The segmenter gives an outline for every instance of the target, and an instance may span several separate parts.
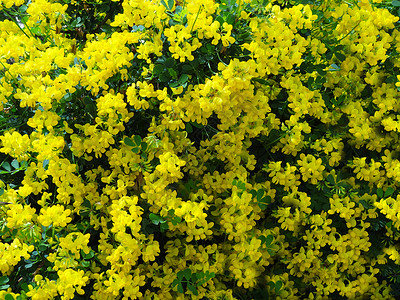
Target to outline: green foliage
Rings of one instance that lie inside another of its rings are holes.
[[[1,51],[0,60],[0,243],[7,259],[1,258],[0,299],[30,299],[46,292],[49,298],[81,299],[92,298],[172,298],[262,299],[399,297],[400,267],[398,206],[400,127],[399,87],[400,1],[312,1],[308,0],[128,1],[32,1],[21,3],[4,1],[0,11]]]
[[[191,292],[193,295],[198,296],[197,287],[201,286],[211,279],[215,277],[215,273],[207,271],[206,272],[194,273],[188,268],[182,270],[177,273],[177,278],[173,281],[172,285],[173,287],[177,286],[177,291],[180,293],[185,293],[186,290]]]

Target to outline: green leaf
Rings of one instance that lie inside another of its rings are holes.
[[[166,222],[162,217],[157,215],[153,213],[151,213],[150,212],[149,217],[153,224],[157,225],[161,223],[165,223]]]
[[[25,281],[23,284],[22,282],[21,288],[23,291],[28,292],[29,290],[29,286]]]
[[[183,275],[186,279],[187,280],[189,281],[191,277],[191,269],[187,268],[184,270],[183,271]]]
[[[142,161],[146,162],[148,158],[147,155],[147,153],[143,152],[140,154],[140,156],[142,159]]]
[[[24,267],[27,269],[31,268],[34,264],[34,262],[29,260],[28,260]]]
[[[15,169],[19,169],[19,162],[15,159],[11,162],[11,166],[15,167],[13,168]]]
[[[101,31],[106,32],[104,33],[111,34],[113,31],[113,27],[108,24],[104,24],[102,25],[101,26]]]
[[[48,169],[49,161],[50,160],[46,159],[43,161],[42,167],[43,165],[43,169],[47,170]]]
[[[181,86],[182,85],[188,81],[189,77],[187,74],[182,74],[179,79],[178,82]]]
[[[27,5],[21,5],[18,10],[20,14],[24,14],[26,11],[28,7]]]
[[[0,285],[3,285],[9,282],[9,277],[7,276],[3,276],[1,277],[0,278]]]
[[[395,76],[391,76],[385,79],[385,83],[389,83],[387,84],[393,83],[397,81],[397,78]]]
[[[388,197],[392,195],[394,191],[394,189],[390,187],[388,187],[384,194],[384,198]]]
[[[313,77],[309,77],[307,81],[307,85],[308,87],[312,87],[312,86],[314,82],[314,78]]]
[[[139,148],[137,147],[135,147],[131,149],[131,151],[137,154],[139,152]]]
[[[236,185],[240,190],[245,191],[246,189],[246,184],[243,182],[239,181],[235,184],[233,185]]]
[[[182,220],[180,217],[176,216],[175,217],[171,219],[171,223],[175,226],[181,222]]]
[[[161,4],[168,10],[169,10],[169,6],[166,4],[164,0],[161,0]]]
[[[271,244],[274,238],[272,235],[268,235],[265,239],[265,243],[266,247],[269,247]]]
[[[177,279],[179,283],[183,278],[183,271],[182,270],[177,273]],[[174,281],[175,283],[175,280]]]
[[[343,62],[346,58],[346,56],[340,53],[336,52],[335,51],[335,56],[341,61]]]
[[[196,287],[189,283],[187,286],[187,287],[194,295],[198,296],[198,292],[196,288]]]
[[[171,68],[166,69],[168,70],[168,72],[173,79],[177,79],[178,74],[175,69]]]
[[[94,257],[94,253],[95,254],[93,250],[90,250],[89,253],[85,254],[84,252],[84,258],[88,260]]]
[[[226,23],[231,24],[229,25],[233,25],[234,24],[236,19],[234,15],[233,14],[229,14],[226,19]]]
[[[252,78],[251,81],[257,82],[261,84],[267,85],[270,84],[269,81],[266,80],[261,78]]]
[[[143,142],[140,144],[142,151],[146,151],[147,147],[148,146],[146,142]]]
[[[220,16],[217,16],[215,20],[219,22],[221,27],[225,21],[222,16],[218,15]]]
[[[344,95],[339,96],[336,100],[336,105],[338,106],[345,100],[346,96]]]
[[[283,282],[279,280],[275,283],[275,293],[279,293],[278,292],[281,288],[283,286]]]
[[[5,290],[9,288],[11,286],[8,284],[4,284],[6,285],[0,285],[0,290]]]
[[[182,283],[179,282],[178,287],[177,289],[179,293],[184,293],[183,287]]]
[[[307,65],[306,72],[308,73],[312,73],[314,71],[315,67],[314,65],[309,65],[308,67]]]
[[[96,109],[94,104],[90,104],[92,105],[85,105],[85,107],[84,111],[88,113],[90,115],[94,115],[96,113]]]
[[[190,74],[190,70],[191,72],[194,68],[189,64],[186,64],[182,65],[182,71],[185,72],[189,72]]]
[[[344,45],[338,45],[333,48],[334,50],[334,51],[338,52],[336,51],[340,51],[344,49]]]
[[[271,203],[271,197],[268,195],[264,197],[258,202],[259,207],[263,210],[264,210],[268,207],[267,205]]]
[[[199,279],[203,277],[204,277],[204,272],[199,272],[201,273],[192,273],[191,276],[191,282],[195,282]]]
[[[161,232],[164,232],[169,229],[168,223],[161,222],[160,227]]]
[[[179,83],[178,82],[174,82],[170,84],[169,87],[171,88],[175,88],[179,87]]]
[[[126,137],[124,140],[124,143],[129,146],[133,147],[136,146],[135,144],[130,138]]]
[[[336,64],[331,64],[330,67],[329,71],[340,71],[341,68]]]
[[[318,74],[322,76],[325,76],[327,73],[327,71],[322,69],[317,69]],[[315,80],[318,82],[319,82],[319,81]],[[323,80],[319,80],[321,81]]]
[[[365,200],[359,200],[359,204],[360,204],[366,209],[374,208],[372,206],[368,204]]]
[[[191,125],[197,128],[202,128],[205,126],[203,124],[195,122],[191,122]]]
[[[5,295],[4,300],[15,300],[13,296],[9,293]]]
[[[326,78],[323,76],[317,76],[315,80],[315,84],[320,87],[322,86],[322,84],[326,82]],[[325,73],[326,75],[326,71],[324,71]]]
[[[4,194],[4,189],[2,188],[0,188],[0,196]]]
[[[156,64],[153,69],[153,73],[154,75],[158,75],[162,73],[164,70],[164,66],[160,64]]]
[[[257,192],[257,201],[260,201],[261,200],[263,195],[264,195],[264,190],[263,189],[259,189]]]
[[[165,68],[169,69],[167,68],[173,68],[175,66],[176,62],[173,58],[169,57],[171,58],[166,59],[165,64],[164,62]]]
[[[11,172],[11,167],[9,163],[8,162],[4,162],[2,165],[3,168],[9,172]]]
[[[140,146],[142,141],[141,137],[139,135],[135,135],[134,137],[134,141],[137,146]]]
[[[95,106],[95,104],[91,98],[89,97],[84,97],[83,102],[85,106],[89,106],[90,107]]]
[[[193,129],[191,125],[189,124],[191,123],[186,123],[185,128],[186,132],[188,133],[192,133],[193,131]]]
[[[396,7],[400,7],[400,1],[396,0],[393,0],[392,3],[393,6]]]
[[[31,27],[30,30],[34,35],[38,35],[38,36],[42,35],[42,34],[41,30],[39,26],[33,26],[35,27]]]
[[[83,261],[82,259],[81,264],[84,268],[88,268],[90,265],[90,261],[84,260]]]
[[[259,206],[261,210],[263,210],[267,209],[267,205],[266,205],[262,203],[258,203],[258,207]]]
[[[268,284],[271,288],[275,288],[275,283],[272,281],[271,280]]]
[[[39,251],[43,252],[47,250],[48,249],[48,245],[44,244],[40,244],[38,247]]]
[[[321,76],[325,76],[327,73],[328,72],[324,70],[326,66],[322,64],[316,66],[316,70]]]
[[[198,273],[198,280],[199,280],[196,284],[196,286],[200,286],[202,285],[211,279],[215,277],[215,273],[213,272],[206,271],[206,273],[202,272]]]
[[[333,175],[331,174],[329,174],[326,179],[327,179],[327,180],[331,185],[335,185],[335,181]]]
[[[178,15],[182,12],[183,8],[183,7],[178,5],[177,7],[176,5],[175,11],[175,15]]]
[[[377,194],[379,198],[383,198],[383,190],[380,188],[377,189]]]

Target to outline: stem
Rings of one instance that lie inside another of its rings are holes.
[[[23,24],[26,29],[27,27],[27,29],[33,38],[34,37],[35,39],[39,38],[34,35],[34,34],[31,30],[31,28],[29,27],[24,19],[25,18],[21,18],[21,20],[20,20]],[[55,42],[50,40],[48,35],[46,33],[45,39],[46,37],[46,41],[50,42],[54,47],[55,44],[53,43]],[[19,25],[17,21],[16,23],[20,29],[24,32],[24,34],[30,38],[22,29]],[[19,14],[20,13],[16,10],[14,9],[12,10],[15,14]],[[4,10],[4,5],[3,8]]]
[[[191,33],[198,18],[200,12],[203,5],[203,4],[200,6],[195,19],[191,29],[190,32]]]
[[[10,75],[12,78],[12,80],[13,78],[16,82],[17,80],[10,72],[0,60],[0,63],[3,67]]]
[[[342,41],[342,40],[348,36],[359,26],[361,22],[360,22],[352,28],[348,33],[337,41],[338,42]]]
[[[3,5],[3,10],[6,15],[12,20],[25,35],[29,38],[31,37],[22,29],[22,28],[18,22],[19,21],[17,21],[8,13],[6,8]]]
[[[216,51],[216,53],[220,61],[221,62],[226,66],[228,66],[228,64],[227,64],[220,58],[219,51]]]

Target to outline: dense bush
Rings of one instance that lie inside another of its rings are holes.
[[[0,299],[394,299],[400,296],[400,160],[400,92],[396,86],[400,69],[399,1],[284,1],[236,0],[146,1],[4,0],[0,13],[0,201],[6,202],[0,206]]]

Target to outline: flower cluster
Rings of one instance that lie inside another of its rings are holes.
[[[311,1],[139,0],[135,1],[9,0],[0,2],[0,263],[1,299],[72,299],[81,297],[95,299],[312,299],[397,299],[397,275],[400,271],[400,192],[400,105],[398,100],[400,95],[400,27],[396,0],[390,5],[383,1]]]

